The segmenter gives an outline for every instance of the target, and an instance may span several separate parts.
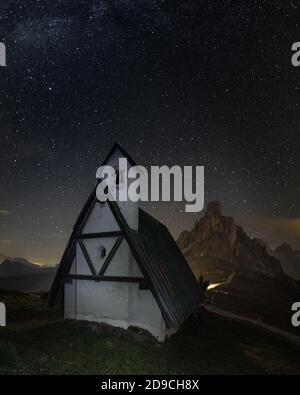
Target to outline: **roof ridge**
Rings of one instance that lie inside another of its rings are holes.
[[[135,161],[129,154],[121,145],[120,143],[116,141],[113,145],[109,152],[108,153],[105,157],[104,162],[103,160],[102,165],[106,163],[112,154],[116,149],[119,149],[124,156],[125,157],[126,157],[131,166],[136,166],[137,164]]]

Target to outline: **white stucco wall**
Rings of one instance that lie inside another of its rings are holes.
[[[97,202],[94,206],[83,228],[82,232],[83,234],[90,233],[104,232],[115,231],[119,231],[120,229],[109,207],[105,202],[103,203]]]
[[[104,281],[98,282],[83,280],[72,280],[72,284],[65,284],[65,318],[101,322],[126,329],[130,326],[136,326],[147,330],[155,336],[158,340],[163,341],[165,334],[165,323],[160,310],[150,290],[140,290],[138,283],[121,283]]]
[[[76,282],[77,281],[73,280],[65,284],[64,293],[64,318],[72,319],[76,319],[76,311],[75,307],[76,303]]]
[[[72,283],[65,283],[65,318],[102,322],[126,329],[130,326],[136,326],[147,330],[155,336],[158,340],[163,341],[166,333],[164,320],[160,310],[150,290],[141,290],[138,283],[125,283],[103,281],[99,282],[87,280],[72,280]],[[113,258],[105,274],[111,276],[126,276],[143,277],[141,272],[130,250],[126,240],[124,239]],[[71,267],[70,274],[91,274],[79,246],[78,245],[76,256]]]
[[[104,275],[113,276],[121,276],[140,277],[142,278],[143,276],[138,266],[135,261],[127,242],[124,238],[121,244],[115,254]]]

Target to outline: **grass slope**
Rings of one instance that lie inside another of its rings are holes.
[[[74,321],[65,321],[58,318],[55,312],[46,308],[45,302],[36,295],[32,295],[0,292],[0,300],[7,302],[7,309],[12,321],[8,320],[8,327],[0,329],[0,373],[6,374],[156,374],[237,374],[300,373],[300,351],[298,347],[286,342],[256,328],[218,317],[204,311],[200,317],[188,320],[178,333],[171,337],[163,344],[158,344],[150,337],[137,330],[127,331],[93,323]],[[21,319],[20,306],[27,312]],[[17,307],[18,313],[14,312]]]
[[[206,294],[206,299],[207,303],[213,302],[214,305],[223,309],[251,318],[256,319],[260,318],[264,323],[269,324],[296,335],[300,336],[299,328],[294,328],[291,324],[291,307],[294,302],[300,300],[300,286],[296,286],[295,282],[287,277],[278,277],[273,278],[257,271],[252,270],[248,270],[239,266],[207,256],[202,256],[189,261],[190,265],[197,279],[201,273],[211,284],[216,283],[225,283],[217,287],[210,289]],[[227,282],[229,276],[232,272],[236,273],[231,282]]]
[[[236,274],[231,282],[210,290],[207,292],[206,297],[209,303],[212,299],[212,295],[214,295],[213,301],[215,305],[229,311],[254,319],[260,318],[264,323],[272,325],[296,335],[300,336],[299,328],[296,328],[291,325],[291,307],[294,302],[300,300],[300,287],[291,287],[273,279],[267,277],[259,276],[254,273],[241,272]]]

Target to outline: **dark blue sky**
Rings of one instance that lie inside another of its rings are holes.
[[[222,200],[226,214],[234,216],[254,236],[264,237],[273,244],[287,240],[300,249],[299,170],[299,120],[300,70],[291,65],[291,44],[300,40],[299,7],[297,1],[154,1],[138,0],[98,1],[9,1],[5,0],[0,8],[0,38],[7,46],[7,68],[0,68],[0,179],[0,251],[13,256],[20,255],[39,262],[54,263],[58,261],[77,215],[95,182],[95,171],[114,142],[118,140],[140,164],[205,165],[206,202],[212,199]],[[183,205],[149,204],[149,210],[168,225],[175,235],[181,230],[192,225],[196,216],[182,213]]]

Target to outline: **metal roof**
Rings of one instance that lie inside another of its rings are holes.
[[[194,275],[176,243],[166,227],[153,217],[141,209],[139,211],[139,230],[137,231],[128,226],[116,202],[108,202],[130,246],[134,256],[144,275],[152,286],[152,292],[160,308],[169,327],[175,328],[179,328],[183,321],[198,309],[203,299],[203,294]]]

